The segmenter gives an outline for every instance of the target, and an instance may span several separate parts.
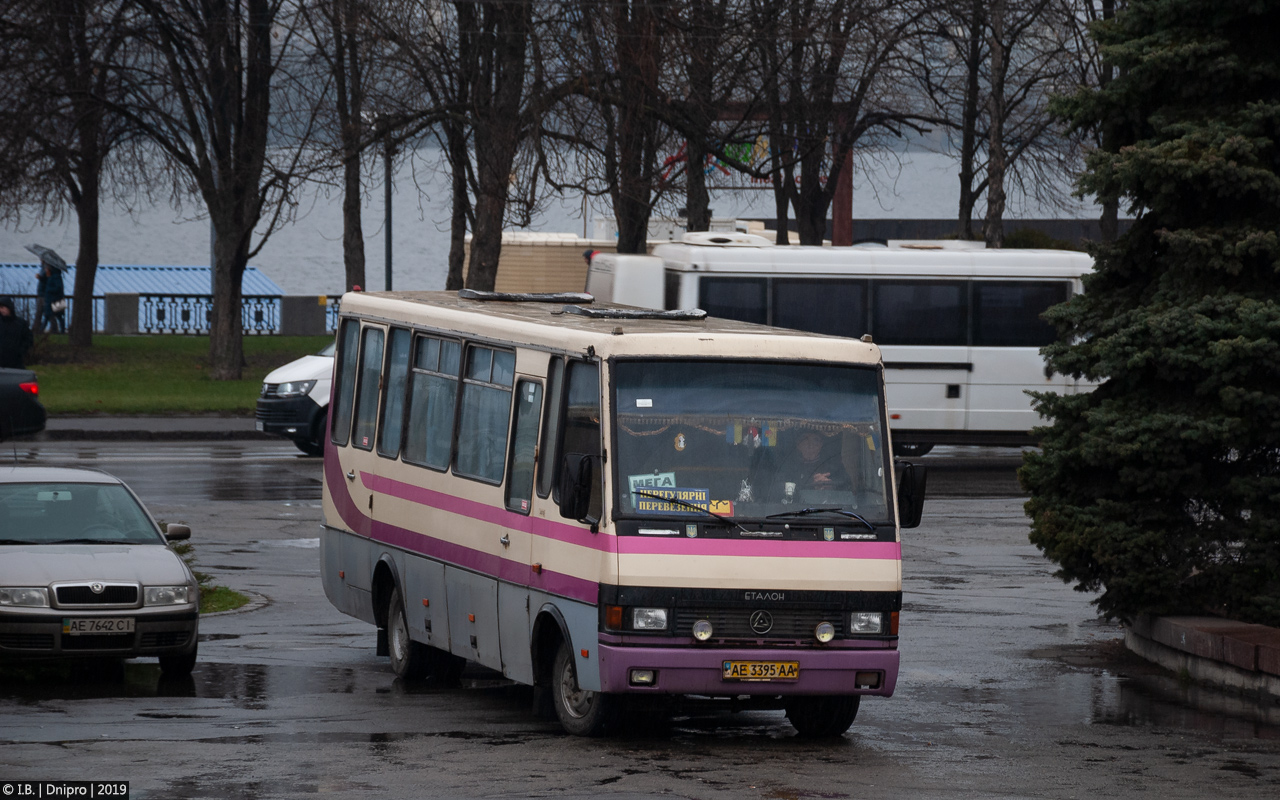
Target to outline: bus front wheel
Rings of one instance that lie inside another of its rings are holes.
[[[802,738],[832,738],[841,736],[854,723],[860,704],[860,696],[797,696],[789,698],[786,702],[786,716]]]
[[[555,658],[552,675],[552,694],[556,714],[563,728],[572,735],[592,737],[602,735],[612,722],[616,698],[606,694],[579,688],[573,654],[569,642],[562,641]]]

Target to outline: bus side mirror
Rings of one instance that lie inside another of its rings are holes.
[[[595,522],[588,519],[594,472],[594,459],[591,455],[579,453],[565,453],[559,474],[558,499],[559,510],[562,516],[582,522]]]
[[[898,490],[897,494],[900,528],[915,528],[919,526],[922,517],[926,487],[927,469],[907,462],[899,462]]]

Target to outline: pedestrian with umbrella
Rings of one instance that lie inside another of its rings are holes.
[[[40,258],[41,268],[38,278],[43,303],[36,326],[37,331],[44,332],[47,322],[52,332],[65,333],[65,322],[66,297],[63,273],[68,269],[64,259],[51,249],[40,245],[30,245],[25,248]]]

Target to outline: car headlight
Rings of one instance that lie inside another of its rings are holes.
[[[632,613],[632,629],[648,631],[666,630],[668,621],[667,608],[633,608]]]
[[[0,587],[0,606],[41,607],[49,607],[48,591],[44,588],[6,587]]]
[[[849,634],[877,634],[882,632],[882,612],[852,612],[850,618]]]
[[[187,604],[191,602],[192,592],[190,585],[183,585],[179,586],[163,586],[145,587],[145,605],[150,606]]]
[[[316,384],[317,380],[309,380],[305,381],[296,381],[282,383],[277,386],[276,395],[282,398],[300,397],[309,394]]]

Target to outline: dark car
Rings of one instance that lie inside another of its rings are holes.
[[[166,542],[190,538],[190,527],[171,523],[164,534],[134,493],[116,477],[94,470],[0,465],[0,663],[55,659],[158,657],[163,675],[182,678],[191,672],[197,658],[199,587],[192,571]]]
[[[36,373],[23,369],[0,368],[0,441],[15,436],[39,432],[44,430],[46,422],[46,411],[38,399],[38,385]]]

